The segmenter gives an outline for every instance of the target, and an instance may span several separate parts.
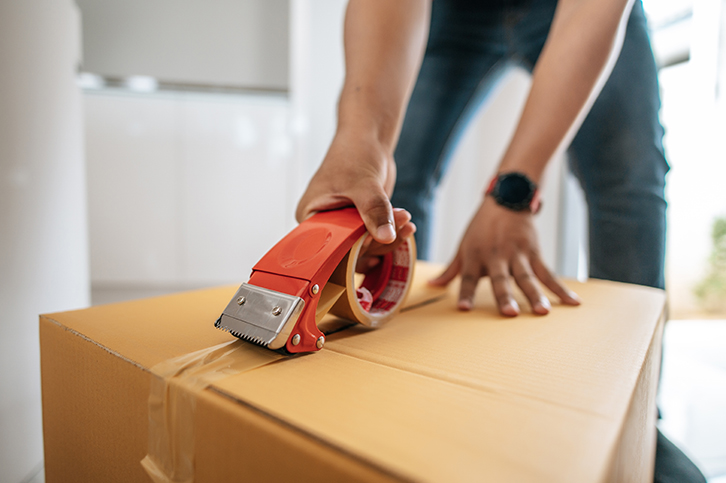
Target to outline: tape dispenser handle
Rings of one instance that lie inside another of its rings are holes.
[[[333,273],[354,245],[366,232],[363,221],[355,208],[347,208],[338,210],[319,212],[301,223],[274,246],[253,268],[249,284],[299,297],[305,302],[304,308],[285,345],[286,351],[291,353],[317,351],[321,348],[324,342],[324,336],[317,326],[317,307],[324,288]],[[297,343],[293,345],[293,338]]]

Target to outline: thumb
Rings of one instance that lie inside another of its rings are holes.
[[[396,237],[396,231],[392,206],[386,194],[383,190],[377,190],[373,192],[367,191],[365,198],[355,203],[368,231],[375,241],[384,244],[389,244],[395,241]]]

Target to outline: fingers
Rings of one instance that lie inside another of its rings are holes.
[[[562,302],[568,305],[580,305],[581,301],[577,294],[567,288],[558,280],[552,274],[539,257],[532,257],[531,262],[531,266],[536,276],[550,290],[559,297]]]
[[[538,279],[567,305],[581,305],[578,295],[568,289],[557,280],[538,257],[528,258],[522,253],[515,254],[511,261],[494,257],[484,264],[478,260],[459,253],[442,274],[428,282],[436,286],[445,286],[458,275],[461,274],[461,285],[457,307],[461,310],[467,311],[472,309],[475,292],[480,278],[488,274],[499,311],[503,316],[514,317],[520,313],[520,308],[513,295],[512,278],[526,297],[536,315],[547,315],[551,310],[551,303],[542,291],[536,279]]]
[[[379,256],[393,251],[399,247],[408,237],[416,232],[416,226],[410,222],[406,222],[403,226],[397,227],[397,236],[395,242],[388,244],[382,244],[377,242],[371,238],[371,242],[369,246],[366,250],[360,250],[368,256]]]
[[[511,285],[508,265],[504,259],[494,259],[489,261],[488,266],[488,270],[494,295],[500,312],[503,316],[513,317],[518,315],[520,311],[519,306],[513,296]]]
[[[313,201],[308,201],[308,195],[303,196],[296,209],[296,219],[300,223],[317,212],[351,206],[355,206],[364,222],[367,230],[371,235],[374,241],[385,245],[393,243],[397,238],[397,226],[399,230],[399,236],[405,237],[415,232],[415,225],[410,223],[411,215],[406,210],[400,209],[393,210],[386,193],[381,189],[360,191],[349,196],[340,196],[328,195],[314,198]],[[400,229],[405,227],[405,233],[401,234]]]
[[[404,225],[411,220],[412,216],[406,209],[400,208],[393,208],[393,212],[395,224],[397,228],[401,228]]]
[[[529,301],[534,313],[540,315],[544,315],[548,314],[551,308],[550,302],[547,298],[541,291],[534,277],[529,261],[524,255],[520,253],[512,260],[512,275],[518,285]]]
[[[462,256],[461,275],[461,281],[459,297],[457,306],[459,310],[468,311],[472,309],[473,305],[473,301],[479,279],[481,277],[480,264],[465,252]]]
[[[394,216],[392,207],[387,195],[383,190],[372,192],[367,192],[365,198],[360,200],[353,199],[354,202],[365,224],[368,231],[375,241],[384,244],[390,244],[396,240],[396,234]]]
[[[376,266],[380,263],[380,256],[393,251],[399,247],[406,239],[415,233],[416,227],[411,221],[411,216],[409,212],[403,209],[398,208],[394,208],[393,211],[397,234],[396,240],[390,244],[382,244],[375,241],[371,236],[365,239],[360,251],[361,254],[356,263],[356,272],[361,273],[365,273]]]
[[[376,241],[372,238],[367,238],[361,250],[366,256],[379,256],[394,250],[410,236],[416,232],[416,226],[410,221],[411,217],[409,212],[403,209],[397,208],[393,208],[394,217],[394,221],[396,228],[396,240],[390,244],[383,244]]]

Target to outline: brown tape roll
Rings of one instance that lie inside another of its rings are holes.
[[[366,238],[371,235],[365,233],[353,246],[334,273],[329,282],[339,286],[345,287],[345,291],[331,308],[330,313],[339,317],[356,321],[368,327],[375,328],[379,327],[391,319],[402,307],[411,287],[416,257],[415,239],[411,235],[390,254],[390,267],[384,275],[382,285],[375,288],[376,296],[367,302],[365,308],[361,302],[371,293],[365,288],[361,289],[357,286],[355,268],[361,249]],[[361,298],[361,290],[366,292]]]

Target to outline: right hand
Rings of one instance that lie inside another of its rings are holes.
[[[461,274],[461,281],[458,308],[465,311],[472,309],[477,285],[481,277],[489,276],[499,311],[504,316],[515,317],[521,312],[513,294],[512,282],[516,283],[528,299],[534,314],[545,315],[551,310],[550,302],[541,290],[538,281],[542,283],[568,305],[580,305],[579,298],[556,278],[545,265],[540,253],[532,213],[526,211],[516,212],[498,205],[492,196],[486,196],[469,225],[462,239],[457,254],[446,270],[429,283],[438,286],[445,286],[457,275]]]
[[[404,210],[397,210],[395,215],[389,199],[395,183],[396,171],[392,153],[383,147],[374,134],[367,135],[339,130],[334,139],[321,165],[311,180],[297,207],[296,216],[299,223],[318,211],[337,209],[349,206],[355,206],[360,214],[368,231],[376,242],[382,245],[390,245],[390,249],[394,248],[398,242],[415,231],[415,226],[410,221],[410,215]]]

